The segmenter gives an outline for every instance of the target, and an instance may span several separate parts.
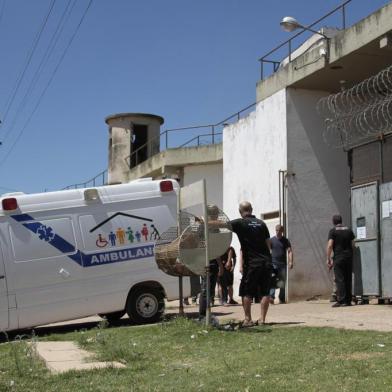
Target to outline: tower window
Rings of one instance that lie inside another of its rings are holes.
[[[148,158],[148,148],[147,144],[148,130],[148,125],[141,125],[133,124],[133,131],[131,135],[130,156],[131,154],[130,163],[130,167],[132,168],[136,166],[144,161]]]

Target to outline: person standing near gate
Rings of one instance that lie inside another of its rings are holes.
[[[293,253],[291,245],[289,240],[283,235],[284,231],[284,227],[279,224],[275,226],[276,236],[271,238],[272,258],[272,263],[279,282],[279,299],[280,303],[285,303],[285,291],[287,272],[287,265],[291,270],[293,267]],[[275,295],[275,287],[270,290],[271,303],[274,303]]]
[[[243,265],[240,266],[243,274],[240,287],[240,295],[243,299],[243,306],[245,315],[245,319],[242,325],[245,327],[255,325],[251,316],[251,306],[253,298],[259,295],[262,297],[261,302],[261,316],[258,322],[260,324],[264,324],[269,305],[269,294],[271,287],[271,279],[272,269],[270,248],[271,250],[270,235],[267,226],[262,220],[256,218],[252,213],[252,205],[248,202],[242,202],[239,206],[239,211],[242,218],[231,221],[232,229],[237,235],[240,243],[243,256]]]
[[[327,249],[327,265],[330,270],[333,266],[335,277],[337,301],[331,307],[351,306],[352,294],[352,267],[354,243],[353,241],[355,237],[351,229],[342,224],[342,217],[339,215],[334,215],[332,219],[334,228],[329,231]]]

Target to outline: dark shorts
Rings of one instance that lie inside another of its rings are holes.
[[[218,281],[220,285],[224,287],[228,287],[233,285],[234,277],[234,273],[224,269],[223,274],[223,275],[218,278]]]
[[[260,266],[248,266],[244,271],[239,290],[239,295],[242,297],[246,296],[249,297],[259,297],[268,296],[271,288],[271,283],[272,267],[269,265],[264,265]]]

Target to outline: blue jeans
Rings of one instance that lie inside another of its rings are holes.
[[[277,276],[279,283],[280,292],[279,293],[279,299],[281,302],[285,302],[285,289],[286,281],[287,269],[287,265],[285,264],[274,264],[273,266],[275,273]],[[270,293],[270,297],[275,300],[275,292],[276,288],[271,288]]]

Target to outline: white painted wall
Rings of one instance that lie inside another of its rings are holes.
[[[346,154],[341,150],[329,148],[322,139],[322,131],[324,127],[322,120],[315,110],[317,101],[328,93],[323,92],[289,88],[287,92],[287,137],[288,171],[296,175],[288,175],[287,182],[287,225],[288,235],[293,245],[295,261],[295,267],[289,275],[289,290],[290,298],[301,297],[310,297],[318,294],[329,295],[332,289],[332,275],[328,271],[325,264],[326,258],[325,250],[328,232],[332,225],[331,218],[333,214],[340,213],[345,221],[349,223],[349,172]]]
[[[223,204],[223,183],[222,162],[217,164],[197,165],[188,166],[184,167],[184,176],[183,181],[185,186],[195,182],[199,181],[203,178],[207,179],[206,180],[207,194],[207,204],[214,204],[221,208],[222,208]]]
[[[256,105],[256,109],[245,118],[234,124],[225,127],[223,134],[223,209],[230,219],[239,218],[238,207],[240,202],[246,200],[252,203],[255,215],[259,218],[261,213],[279,210],[279,170],[285,170],[287,166],[286,119],[286,90],[281,90]],[[235,294],[239,294],[237,288],[241,277],[236,267],[235,274]],[[239,244],[235,234],[233,244],[239,255]],[[270,227],[271,234],[274,234],[273,227]]]

